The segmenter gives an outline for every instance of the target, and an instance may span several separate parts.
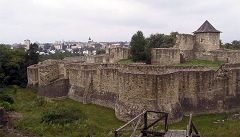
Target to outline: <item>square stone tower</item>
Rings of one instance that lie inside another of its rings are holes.
[[[216,50],[220,48],[220,34],[221,32],[217,30],[206,20],[202,25],[197,31],[193,32],[195,36],[195,41],[194,50],[197,51],[211,51]]]

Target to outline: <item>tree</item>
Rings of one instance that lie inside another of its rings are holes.
[[[145,49],[146,45],[146,40],[142,32],[141,31],[137,31],[137,33],[133,35],[130,43],[130,51],[133,61],[145,61],[146,59]]]
[[[240,41],[236,40],[235,40],[230,43],[226,43],[221,46],[223,48],[231,49],[238,50],[240,49]]]
[[[104,54],[107,52],[103,49],[100,49],[96,51],[96,53],[97,55]]]
[[[29,66],[35,64],[37,64],[39,61],[39,54],[37,53],[38,51],[38,44],[34,43],[35,44],[30,44],[30,46],[29,50],[28,50],[25,58],[26,60],[26,65]]]
[[[24,57],[26,53],[24,49],[23,48],[15,49],[10,49],[8,46],[4,45],[0,45],[0,88],[3,87],[10,85],[16,85],[24,87],[26,86],[27,82],[25,59]]]
[[[175,45],[177,32],[174,32],[169,35],[159,34],[153,34],[149,36],[151,37],[147,38],[147,44],[145,52],[146,52],[146,63],[150,64],[151,62],[151,49],[154,48],[169,48],[174,46]]]

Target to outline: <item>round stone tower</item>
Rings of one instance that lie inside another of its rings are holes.
[[[220,34],[221,32],[217,30],[207,21],[205,21],[202,25],[197,31],[193,32],[195,36],[195,45],[194,49],[197,51],[211,51],[216,50],[220,48]]]

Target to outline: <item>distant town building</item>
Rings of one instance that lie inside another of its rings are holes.
[[[95,46],[96,42],[92,41],[94,40],[90,38],[92,37],[89,37],[87,45],[87,47],[91,47],[95,48]]]
[[[24,40],[23,44],[25,47],[25,49],[29,50],[31,42],[29,39],[25,39],[27,40]]]

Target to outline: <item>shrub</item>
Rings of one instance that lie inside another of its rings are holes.
[[[0,103],[0,107],[2,107],[7,111],[14,111],[15,110],[12,105],[8,102],[7,102],[4,101]]]
[[[14,102],[13,98],[8,95],[3,93],[4,94],[0,94],[0,102],[7,102],[11,104],[15,103]]]
[[[38,99],[37,97],[34,101],[34,106],[40,107],[45,106],[46,102],[44,99],[45,98],[40,97]]]
[[[41,120],[42,123],[53,124],[58,124],[62,125],[74,122],[75,121],[84,119],[85,116],[82,114],[80,110],[68,109],[64,109],[60,108],[60,109],[53,110],[43,113]]]

